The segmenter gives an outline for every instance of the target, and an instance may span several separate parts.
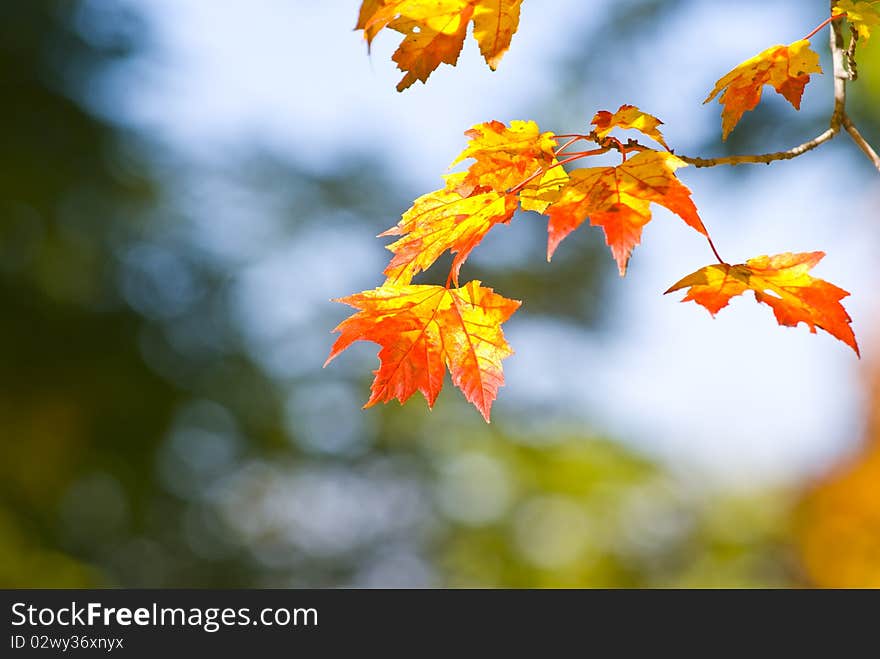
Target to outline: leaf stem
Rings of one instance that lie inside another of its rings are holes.
[[[606,152],[611,149],[605,148],[598,148],[600,149],[587,150],[589,151],[572,152],[565,154],[567,156],[566,161],[567,163],[571,159],[575,159],[595,155],[599,155]]]
[[[518,192],[534,179],[552,169],[585,157],[605,153],[613,147],[601,147],[596,149],[573,154],[549,167],[540,167],[532,174],[515,186],[507,190],[507,194],[513,194]]]
[[[558,156],[562,152],[573,144],[580,140],[585,138],[585,136],[573,136],[563,145],[554,150],[554,154]]]
[[[809,40],[830,23],[841,18],[846,17],[846,13],[842,13],[831,16],[824,21],[808,34],[804,36],[802,40]]]
[[[715,245],[711,238],[707,232],[706,238],[711,249],[714,255],[718,261],[721,265],[728,265],[722,258],[719,254]]]

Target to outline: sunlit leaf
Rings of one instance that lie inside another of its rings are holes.
[[[880,22],[880,0],[837,0],[833,12],[835,16],[846,13],[846,20],[854,26],[858,32],[859,38],[866,41],[870,37],[872,27],[877,26]]]
[[[720,93],[719,101],[722,106],[722,133],[725,141],[746,111],[753,110],[761,100],[763,85],[770,85],[798,110],[804,89],[812,74],[822,72],[819,62],[819,55],[811,49],[809,40],[800,40],[788,45],[776,45],[743,62],[719,80],[713,90],[703,103],[708,103]]]
[[[548,260],[552,255],[560,242],[588,218],[592,226],[601,226],[605,232],[606,240],[618,265],[620,274],[624,276],[632,250],[640,242],[642,229],[652,218],[650,203],[657,203],[677,214],[690,226],[706,236],[706,230],[690,197],[690,190],[675,177],[675,170],[687,164],[670,153],[646,150],[635,155],[619,166],[577,169],[570,173],[570,180],[561,190],[558,198],[546,211],[550,218],[548,226]]]
[[[404,236],[386,248],[395,254],[384,272],[390,284],[403,285],[410,283],[414,275],[429,268],[447,249],[454,254],[452,278],[457,281],[460,268],[473,249],[496,224],[509,222],[517,207],[516,194],[504,194],[487,188],[471,189],[468,196],[461,195],[465,172],[447,177],[447,187],[427,194],[417,199],[398,224],[379,236]]]
[[[593,118],[592,123],[595,127],[597,136],[601,139],[607,137],[614,128],[633,129],[640,131],[667,149],[669,149],[659,129],[663,122],[651,115],[643,112],[634,105],[623,105],[613,114],[608,111],[600,111]]]
[[[470,22],[474,23],[474,36],[487,63],[493,71],[509,47],[513,35],[518,28],[521,0],[364,0],[360,10],[356,29],[362,30],[369,45],[380,31],[387,27],[405,36],[392,58],[405,75],[397,86],[397,91],[402,91],[418,80],[424,82],[441,63],[456,65]]]
[[[492,404],[504,382],[501,361],[513,353],[500,327],[520,306],[520,302],[502,297],[489,288],[482,287],[479,281],[472,281],[460,288],[449,289],[439,286],[414,285],[402,286],[387,285],[337,300],[360,310],[334,329],[340,334],[329,355],[327,363],[357,340],[373,341],[381,346],[379,354],[380,363],[366,407],[396,398],[402,403],[418,390],[423,394],[429,406],[433,405],[442,387],[445,370],[449,370],[453,382],[488,421]]]
[[[824,256],[824,252],[785,253],[773,256],[761,256],[738,265],[714,264],[703,268],[687,276],[668,289],[666,293],[688,288],[684,301],[692,300],[705,307],[713,315],[726,306],[732,298],[750,290],[754,292],[756,300],[771,307],[779,324],[793,327],[805,322],[813,334],[818,327],[847,344],[859,355],[859,349],[851,327],[851,319],[840,302],[848,292],[824,280],[812,277],[809,272]]]

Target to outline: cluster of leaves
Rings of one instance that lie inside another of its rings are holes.
[[[662,121],[632,105],[622,105],[616,112],[600,111],[593,117],[589,133],[564,135],[541,131],[534,121],[484,122],[467,130],[468,144],[451,165],[472,161],[466,170],[444,176],[445,186],[418,198],[397,225],[380,235],[398,237],[388,248],[392,253],[381,287],[338,300],[359,310],[336,328],[340,335],[329,355],[328,362],[358,339],[380,344],[379,364],[367,406],[396,398],[403,403],[418,390],[433,406],[448,368],[453,382],[488,420],[499,387],[503,384],[502,361],[513,353],[500,327],[521,305],[474,281],[460,285],[459,273],[468,256],[494,226],[509,223],[518,209],[548,216],[548,261],[563,240],[586,221],[602,229],[621,277],[651,215],[652,203],[665,207],[706,239],[718,262],[691,273],[669,288],[666,293],[686,289],[685,301],[695,301],[714,315],[734,297],[751,290],[757,301],[771,307],[779,325],[795,326],[804,321],[812,333],[821,328],[859,352],[849,316],[840,302],[848,292],[808,273],[825,255],[821,252],[764,255],[733,266],[720,258],[688,190],[675,173],[688,164],[668,147],[660,129]],[[491,67],[506,49],[518,20],[520,2],[475,0],[410,1],[365,0],[358,25],[370,40],[386,25],[407,35],[394,58],[407,74],[399,89],[428,76],[441,61],[455,62],[469,20],[474,19],[475,34]],[[764,85],[770,85],[797,109],[810,76],[822,70],[808,40],[830,21],[848,17],[855,37],[867,38],[878,20],[877,1],[863,2],[840,1],[837,12],[804,39],[791,44],[774,46],[747,60],[719,80],[706,102],[718,96],[722,109],[722,136],[725,140],[745,112],[758,105]],[[454,257],[445,286],[412,284],[414,276],[431,267],[448,250]],[[621,163],[565,170],[565,164],[617,151]],[[646,146],[631,137],[625,142],[611,134],[616,129],[637,131],[661,148]],[[492,16],[496,27],[493,40],[487,37],[485,16]],[[421,47],[424,51],[412,61],[407,56]],[[591,148],[574,150],[586,142]]]

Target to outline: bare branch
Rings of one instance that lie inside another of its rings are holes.
[[[839,123],[837,128],[830,128],[821,134],[810,140],[788,150],[784,151],[754,155],[739,155],[711,158],[702,158],[677,155],[680,159],[698,168],[722,165],[757,164],[768,164],[775,161],[792,159],[814,149],[835,137],[839,131]]]
[[[846,95],[846,83],[847,79],[855,80],[856,72],[854,65],[854,55],[858,37],[858,32],[852,29],[852,38],[849,50],[844,51],[844,40],[840,23],[833,23],[831,33],[831,48],[834,67],[835,95],[835,106],[831,121],[831,127],[839,129],[842,125],[851,138],[877,169],[880,171],[880,157],[877,152],[861,134],[845,111]],[[844,63],[848,57],[850,68],[848,73]]]
[[[842,123],[847,132],[856,144],[871,161],[876,168],[880,171],[880,156],[876,151],[865,139],[858,130],[851,120],[848,115],[844,114]]]

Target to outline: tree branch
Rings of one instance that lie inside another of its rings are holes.
[[[814,138],[788,150],[784,151],[753,155],[739,155],[711,158],[690,157],[676,154],[682,160],[698,168],[722,165],[757,164],[761,163],[768,164],[775,161],[792,159],[814,149],[835,137],[840,129],[840,123],[835,127],[830,128]]]
[[[865,140],[851,120],[848,115],[844,114],[842,124],[853,140],[880,172],[880,156],[872,146]]]
[[[845,111],[846,97],[846,83],[849,75],[845,67],[845,58],[844,41],[840,22],[836,22],[831,25],[830,36],[830,45],[833,67],[834,99],[834,107],[830,122],[830,126],[835,132],[839,132]]]
[[[852,39],[849,50],[844,50],[844,41],[841,27],[839,23],[833,23],[831,33],[831,47],[834,66],[835,88],[835,107],[831,125],[839,130],[842,125],[855,143],[880,172],[880,156],[861,134],[845,111],[846,93],[846,79],[855,79],[856,71],[852,65],[854,58],[855,46],[857,42],[857,32],[853,31]],[[850,71],[846,70],[844,62],[850,57]]]

